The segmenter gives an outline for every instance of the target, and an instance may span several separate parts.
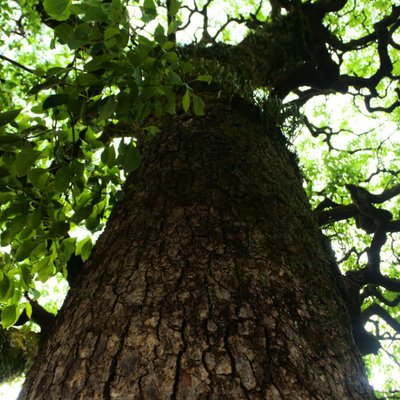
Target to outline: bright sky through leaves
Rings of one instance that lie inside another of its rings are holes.
[[[110,77],[104,88],[99,87],[95,64],[105,60],[90,60],[89,56],[72,57],[73,50],[86,45],[83,38],[94,33],[83,26],[81,32],[71,32],[66,23],[57,29],[57,39],[69,43],[70,49],[54,41],[52,31],[35,18],[29,28],[16,2],[10,1],[5,9],[10,26],[5,26],[0,37],[0,53],[20,64],[36,71],[36,75],[2,60],[4,77],[1,111],[12,110],[18,114],[18,128],[35,146],[25,148],[18,154],[15,173],[18,179],[24,177],[34,185],[34,195],[48,191],[52,196],[40,198],[37,214],[29,214],[30,226],[25,226],[26,216],[13,218],[14,229],[2,222],[2,240],[15,256],[17,268],[22,264],[35,270],[35,277],[4,300],[10,307],[18,303],[24,289],[41,287],[38,282],[45,282],[55,274],[61,279],[68,258],[76,247],[84,260],[90,253],[93,242],[81,236],[76,240],[70,232],[84,229],[92,235],[98,235],[104,227],[112,206],[121,196],[122,170],[126,174],[139,167],[140,157],[134,140],[129,137],[103,145],[101,131],[109,120],[123,119],[131,110],[120,107],[121,103],[129,103],[131,97],[120,89],[129,79],[113,60],[108,60],[117,78]],[[296,115],[295,122],[297,129],[290,125],[286,128],[287,137],[298,153],[305,177],[305,189],[314,207],[326,196],[340,204],[352,202],[345,185],[351,183],[363,185],[375,194],[398,183],[400,159],[399,108],[390,113],[368,113],[362,101],[353,93],[349,95],[317,96],[302,109],[312,124],[329,128],[325,133],[313,138],[305,127],[306,122]],[[143,107],[133,110],[141,121],[150,111],[149,97],[156,102],[153,112],[161,114],[166,103],[167,113],[175,108],[175,93],[157,86],[157,79],[166,81],[170,85],[183,84],[181,75],[189,74],[190,67],[179,61],[165,37],[166,18],[163,7],[156,8],[153,1],[145,1],[143,6],[136,3],[130,6],[129,23],[141,26],[135,32],[140,38],[140,46],[126,55],[117,45],[130,41],[124,23],[112,25],[105,34],[107,50],[121,53],[121,62],[139,63],[133,74],[135,81],[148,84],[136,88]],[[180,13],[185,29],[176,33],[178,41],[187,44],[194,39],[212,42],[209,37],[218,34],[216,40],[234,44],[245,36],[248,30],[243,23],[234,20],[255,13],[258,1],[213,1],[208,10],[208,30],[203,30],[204,15],[199,12],[191,14],[192,1],[188,1]],[[326,228],[326,234],[331,237],[343,270],[351,270],[366,262],[365,246],[372,240],[352,224],[345,223],[332,224]],[[363,9],[362,2],[350,2],[340,19],[331,14],[325,19],[333,32],[349,40],[366,34],[360,19],[371,21],[388,14],[388,1],[378,1]],[[398,342],[383,342],[386,350],[377,356],[367,356],[367,366],[379,380],[379,388],[397,388],[392,377],[399,372],[400,352]],[[371,46],[362,51],[346,53],[341,70],[351,73],[369,75],[379,63],[375,47]],[[383,250],[382,268],[390,275],[398,274],[400,234],[392,233]],[[138,65],[154,62],[151,56],[153,32],[157,30],[163,53],[161,61],[167,72],[141,71]],[[65,21],[71,13],[71,1],[44,1],[47,12],[57,20]],[[77,103],[67,110],[69,99],[78,96],[72,85],[84,87],[93,92],[95,107],[83,110],[84,105]],[[187,86],[182,97],[183,110],[194,108],[196,116],[203,113],[203,101]],[[394,82],[385,81],[379,87],[380,93],[387,91],[388,104],[397,94]],[[20,208],[26,203],[24,188],[17,186],[11,201]],[[48,234],[52,244],[48,248],[32,234],[35,229]],[[389,203],[395,218],[399,218],[400,200],[394,197]],[[59,93],[60,81],[71,78],[69,93]],[[271,8],[267,5],[259,11],[260,19],[266,19]],[[121,18],[121,9],[109,8],[113,18]],[[73,112],[83,116],[85,130],[81,122],[70,118]],[[156,134],[158,127],[148,126],[146,132]],[[103,18],[102,11],[97,9],[92,18]],[[80,141],[84,144],[80,151],[73,145]],[[399,73],[400,66],[398,61],[394,66],[394,73]],[[221,30],[229,15],[232,21]],[[31,1],[21,1],[21,7],[26,7]],[[207,2],[196,2],[200,10]],[[25,234],[19,238],[18,225]],[[399,318],[400,312],[398,307],[393,316]],[[23,277],[22,265],[21,271],[13,275]],[[8,144],[13,152],[17,144]],[[40,258],[41,254],[47,255],[44,263]],[[381,322],[380,329],[389,329]],[[94,127],[93,120],[97,122],[98,132]],[[56,146],[65,142],[69,147]],[[9,165],[16,161],[11,157]],[[398,41],[400,34],[393,36]],[[285,100],[290,103],[292,96]]]

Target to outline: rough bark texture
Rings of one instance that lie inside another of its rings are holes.
[[[374,399],[365,376],[361,359],[351,337],[349,320],[340,289],[340,277],[310,212],[296,165],[278,132],[267,132],[257,114],[248,105],[220,101],[213,104],[205,117],[198,118],[188,114],[173,117],[156,138],[144,146],[142,166],[127,181],[125,199],[116,208],[87,265],[87,272],[71,291],[52,332],[28,377],[20,399],[295,399]]]

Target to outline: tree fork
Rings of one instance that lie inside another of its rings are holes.
[[[341,290],[341,277],[324,243],[303,191],[301,177],[280,133],[266,128],[255,109],[244,103],[220,99],[210,103],[206,115],[200,118],[188,113],[171,117],[161,125],[161,133],[154,139],[143,144],[143,164],[126,181],[124,200],[116,207],[85,268],[85,273],[78,278],[58,316],[51,334],[46,340],[21,392],[20,399],[273,399],[373,399],[374,395],[367,381],[360,356],[351,336],[351,326]]]

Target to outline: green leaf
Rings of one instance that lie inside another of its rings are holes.
[[[54,275],[54,264],[51,260],[49,256],[43,258],[36,263],[32,269],[32,274],[38,273],[38,277],[41,282],[44,282],[52,276]]]
[[[61,23],[54,28],[55,33],[62,43],[66,43],[70,40],[69,39],[73,33],[73,28],[70,24],[66,23]]]
[[[73,253],[74,253],[76,245],[76,238],[67,238],[62,241],[58,258],[60,262],[64,263],[68,262],[68,261]]]
[[[112,168],[116,163],[116,154],[115,149],[113,145],[109,145],[111,146],[106,147],[102,153],[101,156],[101,161],[110,168]]]
[[[193,69],[193,64],[189,62],[180,62],[180,67],[184,73],[190,73]]]
[[[32,214],[29,215],[27,219],[28,223],[32,229],[35,229],[39,227],[42,221],[43,215],[42,216],[42,211],[40,207],[37,207]]]
[[[9,300],[14,296],[15,290],[15,283],[13,279],[11,279],[7,278],[9,283],[8,288],[7,286],[7,291],[4,292],[4,296],[2,298],[3,301],[5,302]]]
[[[25,303],[25,307],[26,315],[29,317],[27,318],[31,318],[32,314],[32,307],[30,303]]]
[[[70,17],[71,13],[70,9],[72,1],[70,0],[44,0],[43,2],[43,6],[47,14],[54,19],[58,21],[62,21],[66,20]]]
[[[47,109],[56,107],[62,105],[67,104],[69,98],[68,94],[57,94],[49,96],[43,103],[43,107],[42,105],[43,110],[47,110]]]
[[[21,278],[24,289],[29,289],[29,288],[31,281],[31,277],[30,268],[29,268],[25,265],[23,265],[20,267],[21,271]]]
[[[100,82],[100,81],[95,75],[88,73],[82,73],[77,76],[76,80],[79,86],[89,86],[94,85]]]
[[[20,232],[19,237],[20,240],[24,240],[28,238],[32,232],[33,230],[31,226],[28,225]]]
[[[176,33],[179,26],[180,26],[181,22],[177,19],[172,19],[172,20],[168,26],[168,31],[167,29],[168,34]]]
[[[128,147],[124,154],[124,161],[123,168],[124,170],[127,174],[137,169],[139,166],[141,162],[141,155],[139,151],[134,145]]]
[[[109,97],[105,103],[101,108],[99,115],[97,119],[100,121],[101,120],[105,120],[111,117],[113,114],[116,108],[117,104],[114,98],[113,97]]]
[[[29,171],[27,175],[29,180],[33,185],[39,189],[44,189],[48,182],[51,175],[46,169],[38,168],[34,168],[30,170]]]
[[[89,241],[88,241],[82,246],[81,253],[82,260],[84,261],[88,260],[89,257],[91,253],[93,246],[93,244],[91,240]]]
[[[6,134],[8,135],[4,135],[0,136],[0,149],[6,151],[14,151],[17,149],[22,147],[22,146],[26,141],[25,137],[23,135],[15,134]]]
[[[172,51],[173,52],[170,52],[166,53],[165,58],[167,62],[172,63],[177,63],[179,61],[179,57],[178,57],[177,53]]]
[[[177,0],[170,0],[169,9],[169,15],[173,17],[177,14],[181,5],[181,3]]]
[[[51,67],[46,71],[46,75],[48,78],[52,76],[59,76],[63,74],[68,73],[71,69],[72,68],[55,67]]]
[[[7,275],[4,275],[2,280],[0,282],[0,300],[2,301],[7,300],[7,294],[10,288],[10,280]]]
[[[82,19],[87,22],[90,21],[96,21],[100,22],[103,21],[107,21],[107,15],[101,6],[101,4],[92,3],[86,2],[85,7],[85,13]]]
[[[159,24],[156,28],[154,32],[154,40],[162,46],[167,40],[167,38],[165,34],[164,28],[163,26]]]
[[[147,58],[150,50],[151,49],[144,46],[142,47],[137,47],[133,50],[129,51],[127,55],[129,61],[134,67],[141,65]],[[142,70],[138,69],[134,71],[135,76],[134,76],[136,80],[140,80],[141,75],[141,71]]]
[[[7,306],[2,310],[1,317],[1,321],[4,328],[7,328],[11,326],[17,321],[18,317],[17,308],[15,304]]]
[[[15,120],[15,119],[21,111],[23,109],[15,109],[13,110],[12,110],[0,113],[0,127],[4,126]]]
[[[101,69],[109,63],[112,58],[112,56],[107,54],[103,54],[103,55],[93,57],[93,59],[84,65],[84,69],[88,71],[94,71],[100,69]]]
[[[83,176],[85,167],[84,166],[82,163],[76,160],[72,160],[72,161],[70,164],[71,170],[73,171],[73,175],[74,179],[79,179]]]
[[[85,261],[89,258],[93,245],[93,244],[90,237],[88,237],[84,239],[77,243],[75,254],[77,255],[81,255],[82,260]]]
[[[55,188],[58,192],[62,193],[66,191],[68,188],[71,181],[72,173],[71,169],[67,166],[62,166],[64,167],[59,168],[55,175]]]
[[[38,84],[34,86],[29,90],[28,94],[36,94],[43,90],[52,88],[62,83],[62,79],[61,81],[57,76],[50,76],[45,82]]]
[[[75,26],[73,33],[68,37],[67,44],[70,49],[77,49],[91,42],[91,34],[93,33],[93,29],[92,28],[89,24],[85,22],[86,23],[81,23]]]
[[[36,150],[30,149],[25,149],[23,150],[17,154],[16,159],[16,166],[17,176],[21,177],[22,176],[26,175],[26,174],[30,167],[32,167],[37,159],[40,157],[41,152]]]
[[[120,29],[117,26],[113,25],[109,25],[105,30],[104,34],[104,38],[106,41],[116,36],[119,36],[121,33]]]
[[[196,79],[196,80],[206,82],[208,83],[211,82],[212,78],[212,76],[210,75],[199,75]]]
[[[75,212],[72,218],[72,221],[77,224],[83,220],[87,218],[88,218],[92,211],[92,209],[93,207],[89,205],[90,206],[79,207],[75,207]]]
[[[167,41],[163,44],[162,48],[163,50],[168,51],[173,48],[175,47],[175,43],[171,41]]]
[[[182,99],[182,105],[185,112],[187,112],[189,110],[190,106],[190,93],[189,89],[186,89],[186,91]]]
[[[70,229],[70,225],[69,222],[61,221],[55,221],[57,222],[53,222],[49,234],[56,236],[62,236],[66,234]]]
[[[15,259],[18,263],[18,261],[22,261],[27,258],[28,258],[31,253],[38,243],[37,242],[32,240],[33,239],[29,239],[25,241],[24,241],[18,248],[15,255]]]
[[[87,230],[92,231],[92,232],[96,230],[96,229],[99,225],[100,224],[100,220],[98,216],[90,216],[85,222],[85,226]]]
[[[141,7],[142,13],[142,20],[145,22],[149,22],[156,18],[157,14],[156,6],[154,0],[144,0],[143,6]]]
[[[200,116],[204,115],[204,103],[201,97],[197,96],[198,95],[193,94],[193,106],[194,112],[196,116]]]
[[[145,130],[148,134],[150,137],[154,137],[159,133],[162,131],[156,126],[151,125],[151,126],[146,127]]]

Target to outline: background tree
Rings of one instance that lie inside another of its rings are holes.
[[[3,33],[22,37],[22,43],[36,44],[34,33],[43,28],[49,32],[54,61],[37,60],[33,68],[20,42],[8,42],[8,53],[3,55],[3,111],[0,115],[1,244],[4,248],[0,287],[3,328],[24,325],[23,333],[35,322],[41,327],[42,346],[20,398],[54,397],[131,398],[290,398],[295,393],[298,398],[374,398],[364,378],[360,354],[378,353],[382,340],[391,343],[390,355],[396,352],[399,281],[396,274],[398,221],[396,211],[398,156],[388,137],[380,141],[370,131],[339,152],[336,137],[349,137],[345,119],[335,128],[317,124],[307,108],[319,96],[350,95],[356,109],[374,113],[388,113],[398,122],[398,34],[400,8],[382,0],[371,5],[343,0],[249,2],[245,5],[219,2],[159,2],[85,1],[74,3],[67,1],[26,1],[4,6]],[[45,282],[52,276],[66,277],[72,289],[62,310],[55,318],[39,304],[38,282]],[[293,144],[306,151],[313,145],[310,139],[295,138],[301,124],[315,137],[323,160],[324,177],[316,174],[317,156],[302,162],[307,191],[315,208],[312,216],[308,209]],[[4,358],[3,380],[14,374],[33,357],[24,353]],[[317,223],[342,246],[340,259],[348,272],[341,276],[327,240],[317,231]],[[102,231],[112,211],[112,216],[92,255],[92,239],[75,235],[82,225],[93,234]],[[365,167],[372,151],[377,155],[376,171]],[[1,337],[5,346],[13,343],[5,330]],[[339,222],[354,218],[355,228]],[[372,320],[372,332],[364,327]]]

